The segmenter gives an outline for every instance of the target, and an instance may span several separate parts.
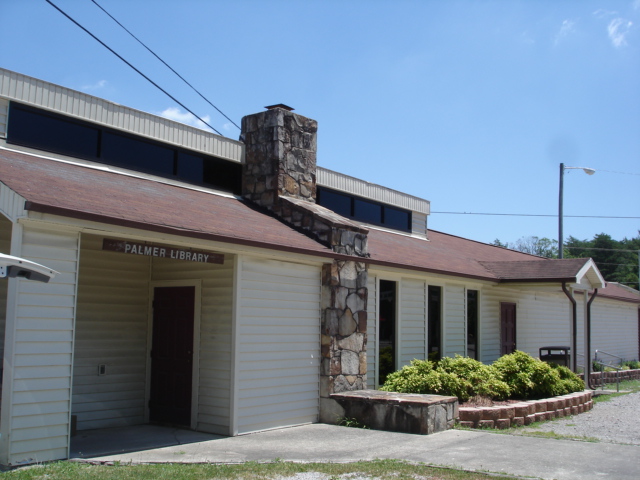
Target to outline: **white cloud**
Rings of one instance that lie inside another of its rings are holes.
[[[594,10],[593,14],[596,18],[601,19],[605,18],[610,16],[617,15],[618,12],[614,11],[610,11],[603,9],[599,9],[595,11]],[[640,2],[640,0],[636,1]]]
[[[556,35],[554,44],[555,42],[556,46],[562,39],[575,32],[575,22],[571,20],[564,20],[560,29]]]
[[[192,114],[187,112],[181,112],[180,109],[174,107],[170,107],[161,112],[160,115],[165,118],[203,129],[208,129],[210,128]],[[206,122],[210,124],[210,115],[199,117]]]
[[[96,83],[92,85],[86,85],[81,87],[81,89],[87,91],[91,91],[101,89],[107,86],[108,82],[105,80],[101,80]]]
[[[614,47],[619,48],[627,45],[626,37],[630,30],[633,24],[631,21],[621,18],[616,18],[610,22],[607,28],[609,36]]]
[[[228,131],[232,131],[234,128],[233,124],[228,122],[224,124],[223,125],[223,130]]]

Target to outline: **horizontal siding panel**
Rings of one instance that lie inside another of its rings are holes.
[[[376,373],[376,369],[378,350],[378,341],[377,332],[378,316],[377,312],[378,298],[376,286],[377,284],[375,276],[369,273],[367,283],[368,294],[367,301],[367,342],[366,346],[367,362],[367,389],[375,389],[377,385]]]
[[[20,355],[16,360],[15,366],[20,367],[31,367],[38,366],[38,367],[54,365],[71,365],[71,354],[67,353],[62,354],[44,355],[43,354],[35,355]]]
[[[65,436],[68,432],[68,426],[64,425],[54,425],[50,426],[17,430],[13,437],[14,441],[22,441]]]
[[[424,281],[408,279],[402,279],[400,291],[400,333],[401,337],[400,354],[400,367],[407,365],[414,359],[424,359],[426,349],[425,345],[426,307],[426,295],[425,290],[426,286]]]
[[[68,425],[69,417],[67,412],[62,413],[40,414],[35,414],[23,416],[14,416],[13,421],[13,425],[14,429],[30,428],[60,425]]]
[[[146,375],[150,257],[140,257],[102,250],[102,237],[83,234],[81,246],[77,325],[75,339],[73,399],[72,411],[77,417],[77,430],[138,424],[144,422],[144,407]],[[106,375],[98,375],[98,364],[107,364]]]
[[[24,455],[29,455],[34,460],[39,460],[43,452],[56,452],[63,450],[65,456],[57,458],[66,458],[67,439],[67,435],[60,436],[12,442],[11,454],[15,456]]]
[[[239,362],[236,378],[238,385],[238,428],[240,433],[318,421],[320,345],[320,268],[263,260],[244,258],[241,264],[241,286],[237,335]]]
[[[57,401],[59,402],[47,401],[49,402],[15,404],[13,410],[13,416],[25,416],[32,415],[36,412],[40,414],[68,413],[68,408],[69,406],[68,401]]]

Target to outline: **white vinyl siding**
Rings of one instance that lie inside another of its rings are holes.
[[[18,218],[24,216],[25,212],[24,208],[25,202],[25,198],[16,193],[4,184],[0,182],[0,215],[3,214],[10,220],[17,221]]]
[[[3,359],[4,349],[5,324],[6,318],[7,294],[8,280],[5,276],[5,278],[0,278],[0,359]],[[12,223],[2,215],[0,215],[0,253],[9,254],[10,250],[10,241],[12,229]],[[1,384],[0,386],[0,393],[1,391]]]
[[[239,268],[240,286],[236,333],[237,433],[245,433],[286,426],[317,422],[319,409],[320,327],[320,267],[241,257]]]
[[[414,359],[425,360],[425,319],[426,301],[425,282],[411,279],[402,279],[401,283],[400,310],[400,367],[407,365]]]
[[[378,329],[378,319],[377,308],[378,304],[377,285],[376,277],[369,272],[367,286],[368,290],[367,305],[367,339],[366,343],[367,365],[367,389],[375,389],[377,386],[377,376],[376,372],[378,363],[377,357],[378,351],[377,337]]]
[[[591,306],[592,313],[591,358],[593,358],[596,349],[612,354],[627,360],[638,360],[640,352],[638,350],[638,304],[614,301],[601,297],[596,297]],[[617,363],[618,359],[606,355],[598,356],[608,363]],[[581,308],[579,310],[579,321],[583,321]],[[577,296],[579,302],[581,296]]]
[[[83,235],[81,245],[74,368],[72,413],[77,416],[77,429],[81,430],[141,424],[145,422],[145,387],[146,379],[149,278],[150,257],[130,255],[102,250],[102,237]],[[106,365],[106,375],[98,375],[98,367],[102,364]]]
[[[199,359],[197,417],[197,430],[224,435],[230,435],[231,361],[232,337],[233,279],[234,257],[226,255],[223,265],[179,261],[169,259],[153,258],[152,281],[201,280],[201,308],[199,340]]]
[[[457,285],[446,285],[443,292],[444,298],[444,311],[443,334],[444,341],[443,350],[443,356],[453,357],[455,354],[466,355],[466,310],[465,287]]]
[[[500,302],[516,303],[516,348],[530,354],[535,357],[539,357],[539,348],[546,346],[569,345],[570,339],[571,305],[568,298],[562,293],[526,291],[517,288],[495,287],[489,287],[482,290],[480,298],[480,309],[482,313],[480,324],[482,342],[481,359],[484,363],[490,363],[500,357]]]
[[[22,236],[21,252],[13,251],[28,259],[43,264],[61,273],[50,282],[44,283],[18,279],[10,279],[9,296],[12,300],[11,314],[7,319],[7,350],[5,354],[5,365],[4,378],[5,394],[2,399],[1,437],[3,457],[0,462],[12,465],[66,458],[68,450],[71,397],[73,342],[73,332],[78,256],[78,234],[31,229],[25,227]]]

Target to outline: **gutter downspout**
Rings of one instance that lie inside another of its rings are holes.
[[[566,282],[562,282],[562,290],[572,303],[572,319],[571,346],[570,344],[571,352],[571,369],[575,374],[577,371],[577,302],[569,292],[566,287]]]
[[[591,362],[590,358],[591,346],[591,304],[598,294],[598,290],[599,289],[595,288],[587,304],[587,313],[585,333],[586,336],[585,341],[585,367],[584,371],[585,379],[585,383],[588,388],[594,390],[591,384],[591,380],[590,376],[591,370]]]

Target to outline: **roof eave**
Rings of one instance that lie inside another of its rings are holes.
[[[286,245],[270,243],[249,239],[183,229],[161,225],[151,224],[80,211],[38,203],[30,201],[25,201],[25,210],[33,212],[55,215],[82,220],[90,221],[160,233],[171,234],[189,238],[199,239],[274,250],[279,251],[306,255],[323,258],[340,260],[365,262],[369,259],[336,253],[327,248],[325,252]]]

